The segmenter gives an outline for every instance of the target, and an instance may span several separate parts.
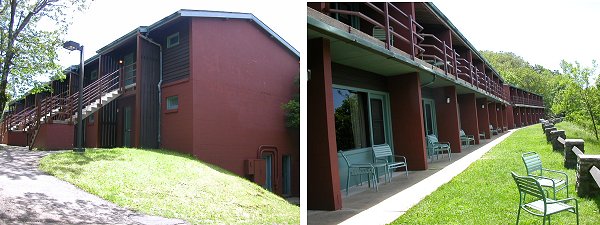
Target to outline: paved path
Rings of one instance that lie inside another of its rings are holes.
[[[23,147],[0,145],[0,225],[9,224],[162,224],[187,224],[185,221],[145,215],[123,208],[82,190],[69,183],[65,182],[38,170],[39,159],[51,152],[30,151]]]
[[[433,192],[469,167],[471,164],[479,159],[492,148],[510,136],[516,129],[506,133],[476,150],[442,169],[438,172],[428,177],[416,184],[396,194],[374,206],[355,215],[339,224],[347,225],[354,224],[386,224],[390,223],[403,214],[409,209],[421,201],[425,197]]]

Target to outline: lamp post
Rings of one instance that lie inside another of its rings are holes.
[[[83,87],[84,65],[84,46],[76,42],[72,41],[68,41],[63,44],[64,48],[70,51],[76,50],[80,50],[80,63],[79,80],[78,103],[77,120],[78,118],[77,135],[77,145],[75,149],[74,147],[74,152],[78,152],[82,153],[85,152],[85,148],[82,147],[83,139],[83,133],[82,110]]]

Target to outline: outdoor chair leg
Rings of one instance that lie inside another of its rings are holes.
[[[346,189],[346,196],[348,196],[349,183],[350,177],[350,171],[348,170],[347,180]]]

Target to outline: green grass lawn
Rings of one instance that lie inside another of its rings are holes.
[[[526,174],[521,154],[531,150],[540,154],[544,167],[564,171],[569,175],[569,193],[572,198],[576,196],[575,188],[576,170],[568,170],[563,167],[562,153],[553,152],[551,145],[546,143],[545,137],[541,131],[541,125],[538,124],[518,130],[483,156],[480,160],[473,163],[469,168],[428,196],[396,220],[392,224],[515,224],[519,200],[519,195],[514,181],[510,174],[511,170],[520,175]],[[600,220],[600,196],[593,199],[579,198],[580,224],[598,224]],[[575,215],[570,213],[560,213],[552,216],[552,224],[575,224]],[[522,211],[520,224],[541,224],[542,219]],[[557,192],[557,198],[565,198],[565,191]]]
[[[565,135],[566,133],[567,138],[576,139],[582,139],[585,141],[584,148],[586,154],[600,154],[600,141],[596,140],[595,135],[591,132],[587,131],[576,125],[572,123],[567,121],[563,121],[563,122],[556,124],[555,127],[560,130],[565,130]],[[539,127],[541,133],[541,124]]]
[[[122,206],[147,214],[182,219],[194,224],[300,224],[300,209],[276,195],[249,181],[223,169],[200,161],[191,156],[162,150],[120,149],[88,149],[83,155],[70,152],[50,155],[41,160],[40,169],[59,178],[69,182],[91,193]]]

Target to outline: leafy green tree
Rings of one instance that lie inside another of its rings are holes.
[[[540,65],[532,65],[521,57],[511,52],[504,52],[482,51],[483,55],[501,75],[507,83],[534,93],[541,95],[544,99],[544,103],[547,108],[552,108],[553,101],[555,94],[565,88],[565,78],[557,71],[552,71]]]
[[[597,76],[596,71],[597,67],[596,60],[592,61],[592,67],[585,67],[579,64],[577,61],[573,64],[563,60],[561,63],[561,67],[564,75],[569,78],[564,81],[566,85],[561,91],[557,93],[553,107],[553,111],[558,112],[564,112],[568,120],[573,121],[587,129],[593,131],[598,140],[598,131],[597,126],[600,111],[598,107],[600,103],[600,93],[597,81]]]
[[[286,112],[286,126],[292,128],[299,128],[300,126],[300,97],[299,90],[300,84],[299,77],[300,76],[296,77],[294,83],[297,88],[298,92],[293,96],[291,100],[286,103],[283,104],[282,107]]]
[[[32,87],[42,87],[39,76],[61,76],[60,67],[57,62],[57,55],[56,50],[61,48],[61,35],[65,33],[70,22],[67,11],[83,10],[87,7],[86,0],[0,0],[0,109],[4,109],[9,97],[21,94]],[[7,94],[7,89],[13,92]]]

